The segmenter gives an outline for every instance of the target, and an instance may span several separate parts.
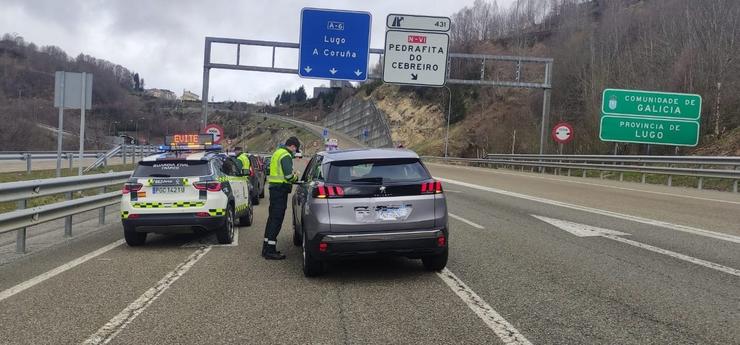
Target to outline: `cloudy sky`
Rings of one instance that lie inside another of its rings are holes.
[[[202,90],[202,72],[204,37],[208,36],[291,42],[298,42],[301,8],[310,7],[368,11],[373,17],[371,47],[382,48],[385,28],[385,18],[390,13],[395,13],[449,16],[463,7],[471,5],[475,0],[376,0],[372,1],[348,0],[274,0],[268,1],[246,0],[182,0],[178,1],[150,0],[107,1],[103,0],[0,0],[0,33],[16,33],[40,46],[47,45],[58,45],[71,56],[83,53],[114,62],[140,73],[145,80],[147,88],[166,88],[181,94],[184,88],[200,94]],[[217,100],[271,101],[282,89],[295,89],[302,84],[308,89],[328,82],[304,79],[293,75],[223,70],[211,70],[210,95]],[[263,50],[242,48],[241,63],[270,64],[270,53]],[[281,67],[297,68],[297,50],[280,52],[275,63]],[[235,50],[213,46],[213,62],[235,62]],[[498,4],[507,4],[515,0],[499,0]]]

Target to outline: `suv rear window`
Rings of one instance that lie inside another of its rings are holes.
[[[133,174],[133,177],[179,177],[202,176],[211,175],[210,167],[207,161],[186,161],[162,161],[140,162]]]
[[[327,182],[344,184],[351,183],[365,183],[380,184],[410,182],[416,182],[430,179],[431,177],[419,160],[415,158],[402,159],[387,159],[357,160],[341,161],[331,162],[327,176]]]

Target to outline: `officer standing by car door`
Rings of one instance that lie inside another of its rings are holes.
[[[286,256],[276,250],[277,237],[281,229],[287,207],[288,196],[292,190],[292,185],[298,178],[297,174],[293,171],[293,160],[295,153],[300,152],[300,141],[295,137],[291,137],[273,153],[270,162],[270,174],[268,178],[269,186],[269,214],[265,230],[262,255],[265,259],[272,260],[283,260]]]
[[[237,161],[241,164],[239,168],[241,173],[245,175],[249,175],[250,166],[250,162],[247,154],[243,151],[242,147],[241,147],[236,146],[234,150]]]

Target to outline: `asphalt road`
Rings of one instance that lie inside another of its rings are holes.
[[[92,234],[0,266],[0,344],[73,344],[77,343],[146,344],[662,344],[740,344],[740,237],[740,197],[730,194],[517,173],[430,165],[433,174],[444,181],[451,219],[449,270],[440,274],[424,271],[419,261],[396,258],[364,259],[331,264],[327,274],[314,280],[302,277],[299,250],[292,246],[290,220],[286,221],[277,246],[289,256],[282,262],[267,262],[259,256],[268,203],[256,207],[254,226],[240,228],[237,246],[217,246],[213,238],[188,235],[152,236],[145,247],[131,248],[120,244],[122,230],[116,221]],[[51,271],[61,265],[69,270]]]

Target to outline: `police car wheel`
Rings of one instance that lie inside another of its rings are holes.
[[[229,244],[233,242],[235,228],[234,223],[234,215],[233,210],[231,206],[228,206],[226,214],[226,219],[223,227],[222,227],[216,231],[217,239],[220,244]]]
[[[239,217],[239,222],[240,226],[251,226],[253,221],[253,208],[251,202],[248,206],[248,208],[247,213],[243,216]]]
[[[135,227],[131,226],[124,226],[124,237],[127,245],[132,247],[144,245],[147,236],[147,232],[136,232]]]

